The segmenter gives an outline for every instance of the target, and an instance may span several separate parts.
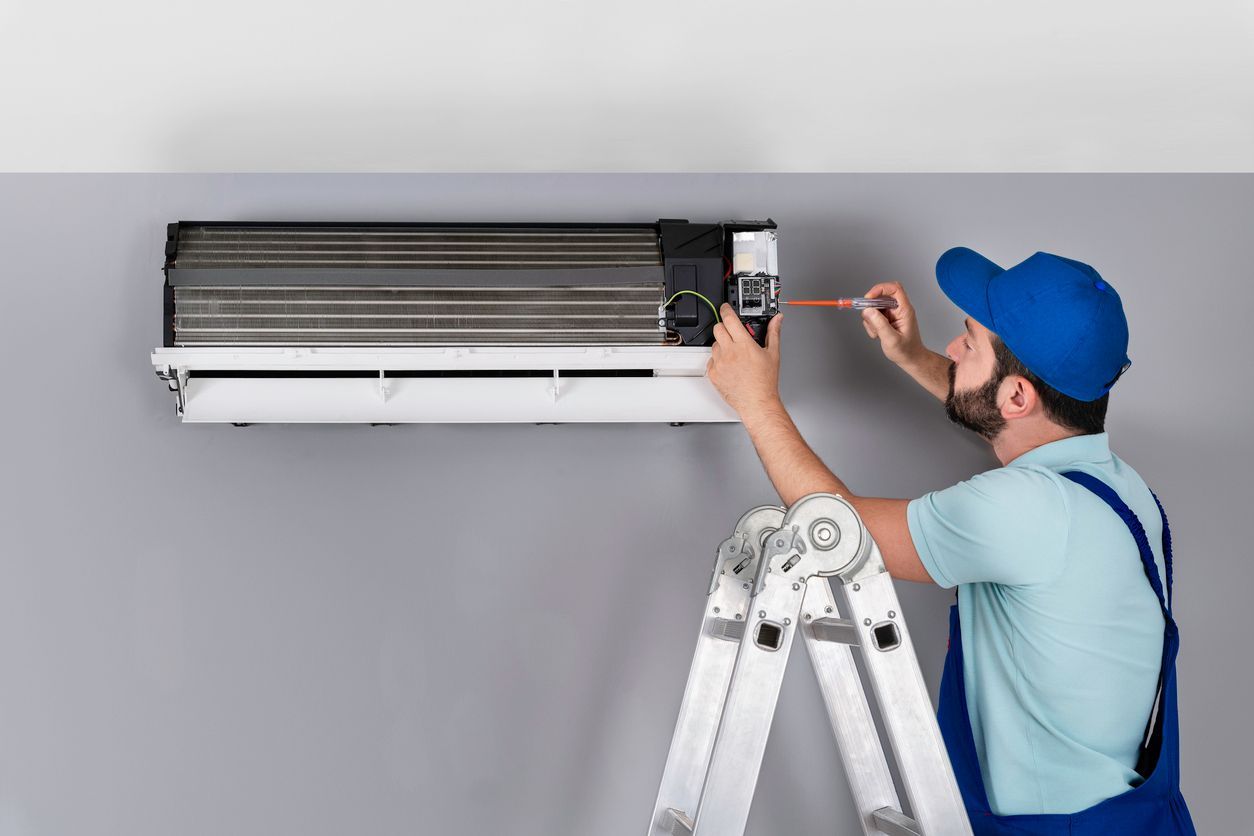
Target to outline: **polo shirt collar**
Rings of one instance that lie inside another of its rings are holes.
[[[1109,461],[1111,457],[1108,434],[1104,432],[1096,434],[1077,435],[1045,444],[1028,451],[1008,463],[1007,467],[1035,465],[1053,469],[1057,469],[1083,462],[1099,463]]]

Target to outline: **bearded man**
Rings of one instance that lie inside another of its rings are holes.
[[[761,348],[725,304],[708,370],[711,381],[740,416],[773,483],[786,505],[817,491],[839,494],[857,509],[894,578],[957,588],[938,711],[940,725],[975,834],[1193,834],[1193,826],[1179,787],[1175,668],[1178,634],[1171,612],[1171,546],[1166,517],[1152,492],[1133,468],[1113,453],[1104,427],[1110,390],[1128,367],[1128,328],[1119,294],[1091,266],[1042,252],[1007,270],[967,248],[943,253],[935,269],[940,288],[966,315],[964,328],[940,355],[925,348],[910,300],[899,283],[876,284],[866,296],[895,298],[896,309],[863,310],[863,326],[891,360],[943,403],[949,418],[985,438],[1002,466],[913,500],[858,496],[813,453],[798,431],[778,395],[781,317],[772,320]]]

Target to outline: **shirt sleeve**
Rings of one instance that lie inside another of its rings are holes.
[[[1065,496],[1052,474],[1031,468],[1017,467],[992,470],[943,490],[932,492],[908,503],[907,516],[911,537],[923,564],[934,581],[944,588],[966,583],[989,582],[1010,585],[1034,585],[1052,580],[1064,569],[1069,522]]]

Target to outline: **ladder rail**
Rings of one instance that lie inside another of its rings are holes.
[[[719,546],[694,655],[650,823],[649,836],[669,836],[690,833],[703,788],[740,647],[740,639],[748,617],[754,579],[763,536],[778,527],[785,510],[775,506],[761,506],[746,513],[738,523],[732,537]]]
[[[708,614],[716,607],[725,612],[735,611],[735,598],[742,598],[745,605],[749,602],[748,590],[738,595],[725,584],[710,598],[702,623],[695,652],[655,805],[650,834],[672,834],[666,814],[666,810],[691,811],[697,808],[720,720],[723,715],[726,696],[732,679],[739,644],[714,636],[716,616]]]
[[[922,833],[970,833],[970,825],[931,702],[893,585],[876,548],[871,566],[879,565],[872,573],[865,572],[844,584],[846,602],[851,618],[861,633],[864,664],[871,682],[907,798]]]
[[[695,818],[694,836],[726,836],[744,832],[794,638],[805,592],[803,585],[789,581],[776,581],[767,584],[752,600],[750,622],[742,639],[708,771]]]
[[[875,834],[882,831],[875,819],[876,812],[886,808],[900,810],[900,801],[874,721],[848,639],[856,639],[856,630],[851,623],[849,630],[831,630],[825,638],[822,626],[841,618],[828,577],[814,576],[807,581],[807,591],[803,608],[801,634],[812,664],[864,834]]]

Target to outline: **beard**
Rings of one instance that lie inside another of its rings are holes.
[[[974,432],[991,441],[1004,428],[1006,421],[1001,415],[996,402],[996,397],[1001,381],[996,375],[978,388],[959,392],[955,391],[956,366],[951,363],[948,369],[949,388],[945,403],[946,414],[951,421]]]

